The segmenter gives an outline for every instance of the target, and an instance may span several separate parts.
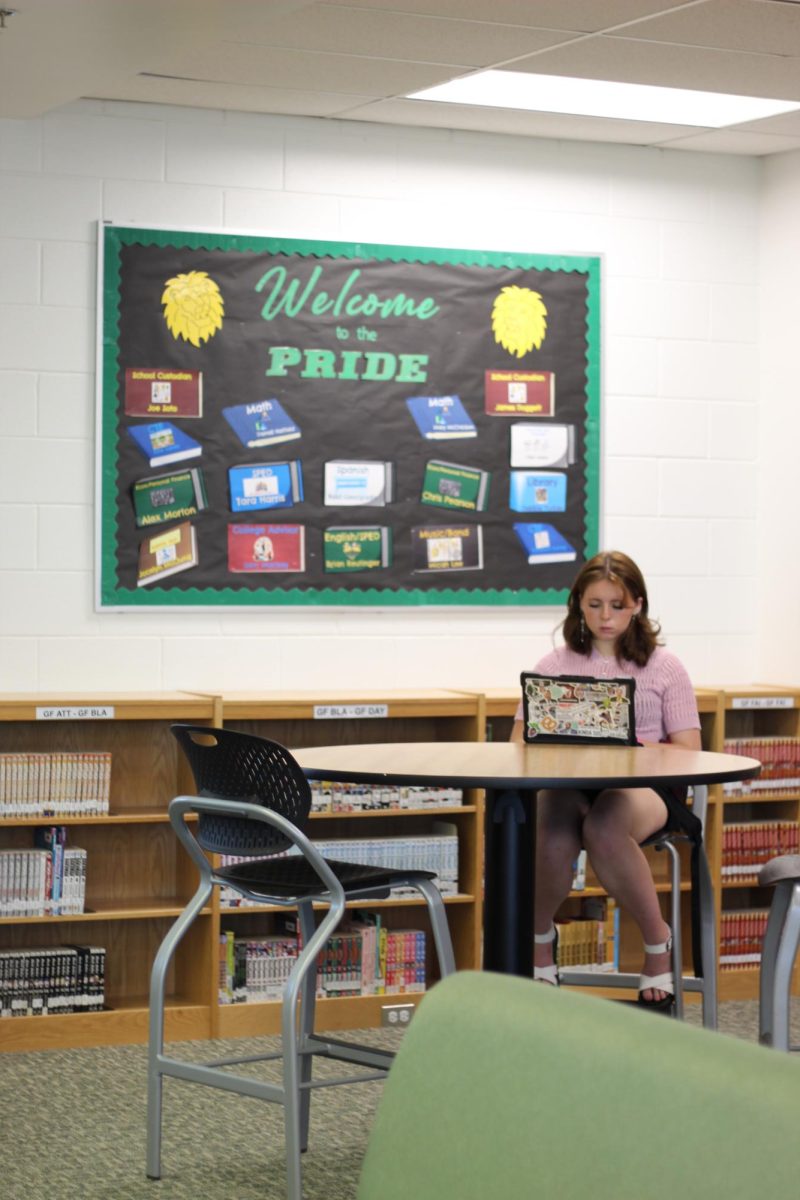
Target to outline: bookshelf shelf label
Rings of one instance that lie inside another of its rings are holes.
[[[746,709],[791,709],[795,707],[794,696],[760,696],[758,697],[733,697],[732,702],[732,708],[741,710]]]
[[[381,704],[324,705],[315,705],[313,709],[313,719],[351,719],[374,718],[386,718],[389,714],[389,705]]]
[[[114,719],[115,715],[114,706],[82,706],[60,707],[36,707],[36,720],[81,720]]]

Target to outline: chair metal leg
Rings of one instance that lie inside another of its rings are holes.
[[[455,959],[445,906],[438,888],[430,880],[418,880],[416,885],[426,901],[430,918],[434,942],[437,954],[441,977],[454,973],[456,969]]]
[[[769,952],[770,965],[767,970],[767,979],[762,996],[766,1011],[766,1021],[761,1018],[763,1024],[769,1023],[771,1030],[771,1044],[777,1050],[790,1051],[790,1009],[792,976],[800,942],[800,886],[796,881],[788,880],[777,885],[776,896],[785,893],[784,918],[779,929],[776,946],[772,937]],[[773,933],[780,918],[780,912],[784,905],[782,896]],[[762,947],[762,968],[766,949]],[[771,911],[768,926],[773,917]],[[767,990],[771,983],[771,992]]]
[[[316,965],[319,952],[341,921],[345,906],[343,893],[341,898],[332,902],[317,928],[313,929],[313,911],[311,923],[304,917],[309,936],[303,936],[303,947],[285,986],[282,1007],[283,1095],[287,1172],[287,1200],[302,1200],[301,1154],[303,1146],[301,1114],[300,1062],[301,1048],[298,1030],[298,1000],[307,982],[307,976],[313,976],[308,986],[316,986]]]
[[[209,899],[213,888],[210,879],[202,879],[192,899],[167,932],[156,955],[151,972],[149,1009],[148,1080],[146,1175],[152,1179],[161,1179],[161,1149],[163,1078],[160,1063],[164,1047],[164,1020],[166,979],[168,968],[179,943]]]
[[[759,984],[759,1040],[762,1045],[774,1045],[773,1000],[775,993],[775,970],[785,919],[789,909],[795,885],[791,879],[778,883],[775,888],[762,945]]]
[[[678,849],[670,840],[662,842],[662,848],[667,851],[670,857],[670,876],[671,884],[670,907],[670,923],[672,934],[672,967],[675,999],[674,1014],[676,1018],[682,1020],[684,1016],[682,935],[680,882],[681,878],[681,864]]]
[[[310,1115],[311,1090],[309,1086],[313,1071],[313,1054],[304,1049],[314,1030],[317,971],[318,960],[316,958],[313,965],[305,974],[300,988],[299,1011],[299,1055],[298,1078],[300,1090],[299,1107],[299,1133],[300,1151],[305,1152],[308,1146]],[[313,935],[315,926],[312,903],[298,904],[298,914],[302,944],[307,945]]]
[[[703,983],[701,989],[703,1026],[708,1029],[716,1030],[718,1025],[717,960],[717,947],[714,891],[707,857],[704,848],[700,847],[698,854],[698,898],[700,918],[700,935]]]

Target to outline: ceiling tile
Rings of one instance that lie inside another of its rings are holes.
[[[537,137],[647,145],[672,135],[696,132],[694,128],[639,122],[500,109],[487,109],[465,106],[399,99],[377,101],[363,107],[351,109],[347,114],[350,119],[510,134]]]
[[[726,154],[734,154],[760,156],[800,149],[800,135],[794,138],[722,129],[719,130],[696,132],[686,137],[680,137],[672,141],[661,143],[662,148],[689,151],[699,151]]]
[[[686,0],[602,0],[542,0],[473,0],[319,0],[323,4],[333,7],[379,10],[432,15],[464,20],[474,20],[578,31],[595,31],[681,6]]]
[[[746,53],[642,42],[620,37],[601,36],[547,51],[541,55],[515,61],[513,70],[630,82],[759,96],[800,100],[800,59],[766,56]]]
[[[768,0],[707,0],[703,4],[687,7],[669,14],[652,17],[625,29],[624,35],[633,38],[700,47],[711,47],[784,57],[800,55],[800,10],[797,6]]]
[[[303,90],[356,92],[383,97],[410,92],[453,78],[453,68],[382,59],[291,50],[224,42],[208,50],[194,52],[173,58],[171,69],[163,73],[194,80],[256,85]]]
[[[246,43],[331,53],[430,63],[482,66],[548,47],[573,38],[575,34],[568,31],[544,30],[479,21],[445,19],[410,13],[364,10],[347,7],[335,8],[317,3],[296,13],[263,21],[257,27],[246,31]],[[238,40],[231,32],[227,40]]]
[[[365,95],[218,83],[196,82],[139,76],[128,80],[118,81],[104,92],[104,99],[260,113],[308,116],[335,116],[369,100]]]

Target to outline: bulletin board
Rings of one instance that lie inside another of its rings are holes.
[[[287,239],[220,232],[175,231],[106,225],[100,229],[100,309],[98,389],[97,608],[516,606],[560,604],[580,565],[599,548],[600,260],[594,258]]]

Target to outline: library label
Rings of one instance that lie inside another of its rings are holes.
[[[81,720],[114,719],[115,713],[114,706],[72,706],[68,707],[36,707],[36,720]]]
[[[389,704],[354,704],[350,705],[316,705],[313,709],[313,719],[349,719],[372,718],[383,718],[388,717]]]

